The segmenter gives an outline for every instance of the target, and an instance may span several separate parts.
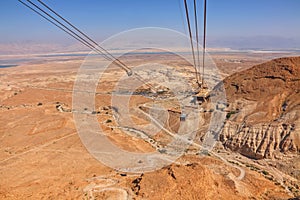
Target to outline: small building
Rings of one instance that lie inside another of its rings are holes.
[[[180,121],[185,121],[187,116],[185,113],[181,113],[180,117]]]
[[[209,99],[210,95],[208,90],[202,90],[200,91],[196,94],[193,96],[193,98],[192,102],[196,104],[197,101],[200,105],[201,104],[205,102]]]

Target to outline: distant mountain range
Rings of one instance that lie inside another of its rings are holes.
[[[236,50],[300,50],[300,38],[288,38],[272,36],[262,36],[240,37],[210,37],[208,34],[207,45],[208,49],[217,49],[215,48],[223,49],[225,48],[229,50],[231,49]],[[74,41],[74,43],[43,42],[27,41],[12,42],[0,43],[0,55],[21,54],[48,53],[66,52],[90,50],[81,44]],[[125,46],[131,45],[132,47],[136,46],[138,47],[140,45],[133,42],[129,42],[123,41],[125,43],[120,45],[121,48]],[[163,43],[166,44],[170,43],[170,47],[178,49],[182,47],[176,47],[172,46],[173,42],[170,36],[170,42],[163,40]],[[120,44],[113,44],[114,49]],[[151,41],[145,41],[144,44],[151,43]],[[101,41],[98,42],[101,43]]]
[[[288,38],[272,36],[254,36],[250,37],[230,37],[216,38],[212,38],[208,37],[208,46],[215,47],[225,47],[233,49],[260,49],[270,49],[274,50],[283,49],[299,49],[300,47],[300,38]]]

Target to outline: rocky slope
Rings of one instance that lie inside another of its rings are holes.
[[[227,113],[227,120],[220,138],[224,146],[249,157],[258,159],[265,158],[279,158],[284,153],[300,153],[300,57],[291,57],[289,58],[280,58],[253,67],[247,70],[229,76],[224,81],[229,106],[225,109]]]
[[[247,170],[247,176],[241,181],[237,181],[234,177],[235,170],[233,168],[219,160],[216,160],[211,157],[205,157],[201,158],[192,156],[182,158],[190,160],[183,165],[172,164],[154,172],[147,173],[132,181],[132,191],[137,194],[137,199],[147,199],[156,200],[164,199],[169,200],[178,199],[225,199],[262,199],[285,200],[289,198],[285,194],[283,188],[277,186],[271,181],[259,176],[254,172]]]

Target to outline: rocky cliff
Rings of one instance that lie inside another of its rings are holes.
[[[227,115],[227,120],[220,138],[226,148],[237,151],[246,156],[257,159],[266,158],[279,158],[284,153],[300,153],[300,57],[293,57],[291,58],[282,58],[273,60],[253,67],[247,70],[231,75],[224,80],[225,87],[228,100]]]

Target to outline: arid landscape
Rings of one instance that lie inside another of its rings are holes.
[[[149,1],[119,0],[108,1],[12,0],[0,2],[1,29],[0,34],[0,200],[75,200],[79,199],[86,200],[300,200],[300,50],[300,0],[273,1],[247,0],[216,1],[210,0],[153,0]]]
[[[0,199],[225,199],[263,199],[286,200],[300,196],[300,92],[300,58],[297,52],[236,52],[232,53],[215,51],[210,54],[224,80],[227,102],[223,107],[219,106],[213,109],[220,110],[226,114],[225,123],[216,145],[211,152],[201,153],[201,142],[210,118],[209,101],[202,105],[203,109],[199,114],[203,120],[203,126],[197,131],[193,142],[175,162],[158,170],[144,173],[132,173],[119,171],[104,165],[91,155],[81,141],[76,129],[73,116],[72,97],[77,71],[83,62],[84,56],[76,53],[56,56],[44,56],[29,55],[23,58],[11,56],[9,59],[18,61],[15,66],[0,69],[0,139]],[[138,127],[125,127],[120,114],[121,106],[117,108],[111,106],[111,96],[118,78],[125,72],[112,66],[104,73],[97,86],[95,100],[95,108],[92,112],[108,139],[121,148],[131,152],[148,152],[161,151],[171,137],[165,133],[178,131],[180,111],[176,106],[176,100],[167,96],[166,99],[151,98],[145,86],[131,96],[129,104],[131,118]],[[132,68],[144,64],[145,60],[171,66],[177,70],[193,84],[193,67],[172,54],[142,54],[129,54],[122,57],[122,61]],[[162,130],[155,135],[138,129],[147,125],[151,119],[148,105],[156,103],[168,109],[168,116]],[[220,92],[218,84],[211,93]]]

